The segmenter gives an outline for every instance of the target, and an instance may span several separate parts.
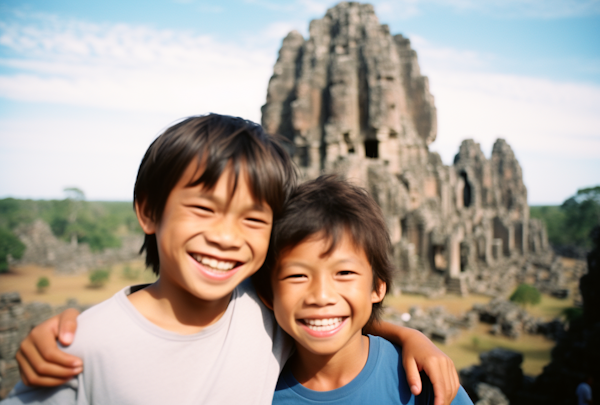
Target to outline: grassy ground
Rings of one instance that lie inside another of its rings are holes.
[[[94,304],[109,298],[121,289],[128,285],[152,282],[155,278],[150,270],[145,270],[142,260],[134,262],[116,265],[110,268],[110,276],[108,282],[102,287],[97,288],[91,287],[88,273],[76,275],[64,275],[56,274],[52,268],[45,268],[31,265],[13,268],[9,273],[0,273],[0,293],[12,291],[19,291],[24,302],[39,301],[57,305],[65,304],[67,299],[74,298],[83,304]],[[38,279],[43,276],[47,277],[51,285],[42,293],[38,292],[36,286]],[[124,271],[127,266],[130,271]]]
[[[151,282],[156,280],[150,270],[145,270],[142,260],[118,265],[112,267],[109,281],[101,288],[91,288],[88,274],[72,275],[56,275],[52,268],[44,268],[36,266],[25,266],[14,268],[8,273],[0,274],[0,293],[11,291],[19,291],[24,302],[40,301],[58,305],[64,304],[68,298],[74,298],[83,304],[94,304],[108,298],[127,285]],[[436,344],[451,357],[458,369],[479,363],[479,353],[498,347],[503,347],[524,353],[523,371],[530,375],[538,375],[550,360],[550,352],[556,343],[541,336],[523,335],[520,339],[514,340],[501,336],[494,336],[489,333],[490,325],[479,324],[475,329],[461,332],[460,336],[450,345]],[[422,296],[404,294],[399,296],[386,298],[385,305],[390,306],[401,312],[407,312],[410,306],[416,305],[426,308],[437,306],[444,306],[448,312],[458,315],[471,309],[474,303],[489,303],[490,297],[474,295],[463,297],[451,295],[434,299],[428,299]],[[571,300],[561,300],[544,295],[541,302],[538,306],[527,308],[532,315],[550,320],[561,314],[564,309],[573,305]],[[39,293],[36,288],[37,280],[43,276],[49,277],[50,285],[44,293]],[[564,265],[568,268],[572,263],[564,261]]]
[[[480,324],[472,330],[462,331],[459,337],[449,345],[444,345],[436,342],[436,345],[452,359],[458,369],[479,363],[479,354],[497,347],[501,347],[523,353],[524,357],[522,368],[524,373],[530,375],[539,375],[551,359],[550,354],[555,342],[538,335],[523,335],[517,340],[513,340],[507,337],[490,335],[489,331],[491,325]],[[392,307],[401,312],[407,312],[411,306],[416,305],[425,308],[444,306],[447,312],[458,315],[471,309],[475,303],[488,303],[492,298],[475,295],[464,297],[450,295],[434,299],[428,299],[423,296],[404,294],[399,296],[386,298],[385,305]],[[533,316],[551,320],[561,315],[564,309],[573,306],[573,302],[569,299],[562,300],[543,294],[541,303],[534,307],[527,307],[528,312]]]
[[[449,345],[445,345],[435,342],[437,346],[449,356],[454,362],[457,370],[475,364],[479,364],[479,354],[497,347],[501,347],[523,353],[524,359],[522,365],[523,373],[530,375],[539,375],[542,371],[544,366],[548,364],[550,360],[550,353],[556,342],[547,339],[539,335],[524,335],[516,341],[503,336],[496,336],[489,334],[489,325],[479,324],[476,328],[471,331],[464,331],[456,341]]]

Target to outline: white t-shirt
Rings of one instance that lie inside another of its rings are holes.
[[[581,382],[583,383],[580,383],[576,390],[576,394],[578,399],[578,405],[589,405],[589,403],[592,399],[592,394],[591,387],[585,382]]]
[[[260,301],[248,279],[236,288],[226,312],[218,322],[193,335],[182,335],[159,328],[140,314],[127,298],[131,287],[124,289],[110,299],[91,308],[80,315],[75,340],[65,351],[84,359],[84,372],[68,384],[52,389],[29,388],[19,383],[3,405],[28,403],[63,404],[145,404],[271,404],[278,376],[291,351],[291,341],[276,323],[272,313]]]

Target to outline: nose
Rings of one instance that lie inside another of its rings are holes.
[[[220,249],[224,250],[237,249],[241,247],[243,243],[243,238],[241,234],[241,231],[236,221],[228,216],[224,216],[216,220],[211,224],[210,228],[205,231],[205,238],[208,244],[216,246]]]
[[[337,294],[335,288],[334,281],[329,278],[325,275],[313,278],[311,282],[309,294],[307,295],[306,304],[310,305],[323,306],[334,305],[337,301]]]

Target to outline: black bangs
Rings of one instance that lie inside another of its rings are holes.
[[[281,146],[274,141],[274,137],[268,135],[263,132],[261,127],[253,123],[245,122],[245,126],[230,133],[223,129],[208,132],[207,147],[199,151],[197,172],[199,176],[187,186],[192,187],[202,184],[208,189],[212,189],[226,170],[231,166],[233,185],[231,191],[231,197],[235,193],[239,180],[240,173],[245,172],[254,199],[260,203],[266,202],[272,210],[275,217],[279,216],[283,208],[284,202],[294,181],[289,180],[295,178],[295,170],[287,164],[288,156]]]

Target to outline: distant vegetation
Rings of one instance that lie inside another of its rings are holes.
[[[524,307],[528,305],[532,306],[537,305],[541,302],[541,294],[537,288],[529,284],[521,283],[515,290],[509,299],[514,302]]]
[[[578,190],[576,194],[564,201],[562,205],[558,206],[534,206],[530,207],[530,217],[543,220],[546,224],[550,243],[555,247],[560,248],[567,248],[571,247],[589,250],[593,247],[589,237],[590,232],[596,225],[600,225],[600,186],[587,188]]]
[[[46,290],[50,285],[50,281],[48,277],[44,276],[43,276],[39,278],[36,284],[37,289],[38,293],[42,293],[46,291]]]
[[[104,286],[109,280],[110,274],[110,269],[97,269],[90,272],[89,277],[90,282],[90,286],[96,288],[100,288]]]
[[[28,224],[39,218],[48,223],[57,238],[67,241],[75,240],[79,243],[87,243],[93,251],[100,251],[112,247],[119,247],[121,243],[120,237],[127,234],[141,232],[131,202],[112,202],[86,201],[83,192],[76,188],[65,189],[66,198],[62,200],[22,200],[10,198],[0,200],[0,273],[8,269],[7,256],[11,255],[15,259],[22,257],[25,247],[14,234],[14,229],[23,224]]]
[[[24,244],[8,229],[4,228],[0,226],[0,272],[4,272],[8,270],[8,255],[10,255],[15,259],[21,258],[26,248]],[[0,214],[0,220],[2,218]]]

